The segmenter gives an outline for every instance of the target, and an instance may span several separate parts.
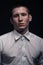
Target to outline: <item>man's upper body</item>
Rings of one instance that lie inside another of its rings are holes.
[[[32,65],[30,64],[34,65],[39,63],[39,65],[41,65],[43,62],[43,56],[42,58],[43,50],[43,39],[39,37],[28,31],[23,35],[19,34],[16,30],[13,31],[8,33],[1,36],[0,39],[0,51],[2,55],[1,62],[2,63],[6,65],[8,64],[9,65],[23,65],[21,64],[26,65]]]
[[[42,39],[39,37],[31,33],[30,33],[28,29],[29,29],[29,24],[32,19],[32,17],[28,8],[27,7],[20,4],[21,5],[19,5],[15,7],[13,7],[13,9],[11,11],[11,15],[10,20],[13,25],[15,30],[11,32],[4,35],[0,36],[0,53],[1,57],[0,55],[1,59],[1,62],[0,63],[4,65],[43,65],[43,39]]]

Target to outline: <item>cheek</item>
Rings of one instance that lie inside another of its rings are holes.
[[[27,17],[26,15],[23,19],[26,21],[30,20],[29,19],[28,15]]]
[[[29,20],[26,20],[25,22],[25,26],[28,27],[29,23]]]
[[[13,18],[13,23],[16,24],[18,23],[18,19],[17,18]]]
[[[17,18],[13,18],[13,21],[17,22]]]
[[[27,25],[29,23],[29,19],[27,18],[24,19],[24,20]]]

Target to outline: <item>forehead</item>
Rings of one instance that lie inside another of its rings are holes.
[[[12,9],[12,13],[15,13],[13,14],[17,13],[21,13],[24,12],[25,13],[29,10],[25,7],[20,6],[22,7],[17,7]]]

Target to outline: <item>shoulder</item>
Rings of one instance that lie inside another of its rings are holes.
[[[0,39],[5,39],[11,36],[13,32],[13,31],[6,33],[0,36]]]
[[[38,39],[36,40],[43,40],[43,38],[42,38],[35,34],[30,32],[31,38],[33,38],[34,40]]]
[[[32,42],[37,45],[43,45],[43,38],[40,37],[35,34],[30,32],[31,42]]]
[[[1,47],[6,48],[11,45],[11,44],[13,40],[13,36],[12,38],[13,34],[13,31],[9,32],[0,36],[0,47],[3,48]]]
[[[10,32],[9,32],[0,36],[0,43],[5,43],[3,44],[8,43],[9,43],[9,40],[10,42],[13,37],[13,31],[12,31]]]
[[[40,37],[35,34],[30,32],[30,35],[32,44],[33,44],[37,47],[35,48],[40,48],[41,51],[43,51],[43,38]]]

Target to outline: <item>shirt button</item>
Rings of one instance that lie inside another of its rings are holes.
[[[23,56],[22,59],[22,61],[25,61],[26,59],[27,58]]]
[[[23,42],[24,38],[24,37],[22,37],[21,39]]]
[[[22,51],[25,51],[26,50],[24,46],[22,47]]]

